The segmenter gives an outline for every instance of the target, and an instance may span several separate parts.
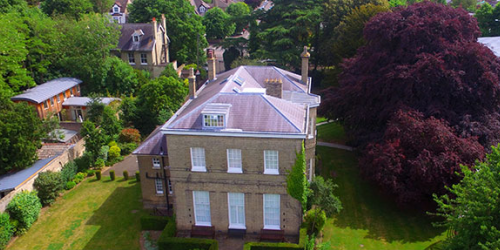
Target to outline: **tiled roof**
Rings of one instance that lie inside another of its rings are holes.
[[[35,174],[38,172],[46,165],[55,158],[55,157],[56,156],[37,161],[34,165],[29,168],[13,173],[8,174],[1,176],[0,177],[0,192],[13,190],[18,186]]]
[[[211,131],[202,127],[202,111],[208,104],[230,104],[226,127],[219,131],[239,131],[249,133],[305,134],[306,129],[307,105],[319,105],[319,96],[307,93],[307,86],[300,79],[299,75],[275,67],[251,66],[242,66],[218,75],[216,80],[205,83],[197,93],[197,97],[186,102],[180,110],[163,126],[163,130],[168,131],[180,130],[185,131]],[[265,94],[265,79],[280,79],[283,83],[283,99],[270,96]]]
[[[23,93],[19,95],[12,97],[11,100],[16,101],[28,101],[36,103],[41,103],[46,100],[71,88],[81,83],[82,81],[78,79],[74,78],[58,78],[42,84],[35,87],[27,90]]]
[[[136,150],[134,150],[133,154],[140,155],[159,155],[163,150],[163,155],[168,155],[167,150],[167,145],[166,138],[161,132],[161,127],[158,127],[152,132]]]
[[[155,41],[154,31],[154,27],[152,23],[125,23],[121,25],[121,35],[118,44],[118,49],[124,51],[152,51]],[[132,34],[135,32],[140,30],[144,33],[139,42],[133,42]]]
[[[496,36],[498,37],[479,37],[477,41],[483,44],[492,50],[494,54],[498,57],[500,57],[500,36]]]

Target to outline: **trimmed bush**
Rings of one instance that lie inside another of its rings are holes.
[[[119,142],[124,143],[134,143],[138,144],[140,141],[141,136],[138,130],[137,129],[127,128],[128,129],[123,129],[120,133],[118,139]]]
[[[110,170],[109,172],[110,176],[110,178],[113,182],[115,179],[115,171],[114,170]]]
[[[140,182],[140,172],[138,171],[136,171],[135,175],[137,183],[138,182]]]
[[[48,171],[46,172],[41,172],[35,180],[33,186],[38,192],[37,194],[43,206],[49,205],[53,203],[63,189],[64,187],[64,183],[62,179],[61,172],[54,172]]]
[[[307,229],[305,228],[300,228],[299,244],[287,243],[281,243],[259,242],[246,242],[243,249],[246,250],[293,250],[304,249],[304,245],[306,240],[307,234]]]
[[[306,212],[306,213],[304,217],[304,223],[307,229],[310,234],[317,234],[322,231],[323,228],[327,220],[325,211],[319,208],[315,208]]]
[[[76,184],[80,183],[85,177],[85,174],[83,173],[78,173],[73,180]]]
[[[163,235],[164,233],[164,237],[175,237],[176,233],[176,229],[175,214],[165,227],[162,233]]]
[[[87,172],[87,176],[89,176],[90,177],[95,175],[95,170],[88,170]]]
[[[169,217],[162,216],[158,216],[146,215],[140,217],[141,228],[143,231],[146,230],[160,231],[164,229],[167,225],[169,223],[170,219]]]
[[[218,244],[217,240],[208,239],[188,238],[165,237],[163,232],[158,240],[157,245],[158,243],[159,250],[184,250],[189,249],[210,250],[218,250]]]
[[[96,176],[97,181],[98,180],[101,180],[101,171],[99,170],[95,172]]]
[[[77,168],[77,172],[85,171],[91,167],[92,167],[92,156],[89,152],[85,152],[82,156],[75,159],[74,160],[75,165],[76,163]],[[76,175],[76,172],[75,173]]]
[[[123,176],[124,180],[128,180],[129,178],[128,171],[123,171]]]
[[[25,233],[39,217],[40,212],[42,205],[36,191],[28,192],[30,191],[23,191],[23,192],[16,194],[7,206],[7,210],[10,215],[12,219],[18,221],[14,223],[16,227],[15,231],[16,235],[21,235]]]
[[[0,250],[6,249],[5,248],[10,240],[14,232],[14,228],[10,221],[10,217],[8,213],[0,213]]]
[[[110,148],[114,146],[115,146],[119,145],[116,143],[118,142],[112,141],[109,143],[108,144],[108,145]]]
[[[112,164],[108,164],[110,165],[114,164],[117,158],[121,157],[120,156],[121,149],[117,146],[112,146],[108,152],[108,161]]]
[[[95,163],[94,165],[96,167],[94,168],[101,169],[105,166],[105,162],[104,159],[98,158]]]
[[[69,190],[75,187],[76,185],[77,184],[73,181],[70,181],[66,183],[65,189],[68,190]]]
[[[64,165],[61,171],[60,170],[61,174],[62,182],[65,183],[72,180],[78,171],[78,168],[75,162],[73,161]]]
[[[118,145],[121,149],[121,155],[123,156],[127,155],[131,153],[136,149],[138,145],[135,143],[122,143]]]

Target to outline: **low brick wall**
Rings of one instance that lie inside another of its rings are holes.
[[[82,155],[85,150],[84,143],[83,139],[72,145],[72,146],[64,151],[57,157],[52,160],[36,173],[26,180],[13,191],[9,193],[4,197],[0,201],[0,212],[4,212],[8,204],[12,199],[14,195],[25,190],[30,191],[34,189],[33,185],[36,178],[40,172],[51,171],[60,171],[65,164],[69,162]]]

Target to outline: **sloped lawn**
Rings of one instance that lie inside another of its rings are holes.
[[[67,249],[77,250],[81,249],[96,250],[101,249],[114,250],[139,249],[140,225],[140,216],[145,213],[142,208],[140,184],[133,181],[109,181],[109,177],[103,177],[104,181],[96,181],[95,177],[86,180],[74,189],[67,193],[48,209],[43,212],[38,220],[26,234],[20,237],[10,246],[8,250],[46,249],[50,250]]]
[[[330,178],[334,178],[334,182],[339,186],[336,192],[343,204],[343,211],[333,219],[329,219],[325,227],[323,241],[330,241],[333,249],[345,249],[402,250],[409,249],[422,250],[437,241],[443,239],[445,234],[443,229],[436,229],[431,224],[433,218],[420,211],[411,211],[399,209],[392,201],[379,193],[375,187],[365,181],[360,177],[355,153],[343,150],[318,146],[317,151],[320,156],[323,166],[321,170],[321,175]]]
[[[318,126],[317,127],[317,135],[318,141],[328,142],[332,143],[336,143],[345,144],[348,140],[348,139],[345,134],[344,129],[341,124],[340,124],[336,122],[332,122],[330,123],[325,124]]]

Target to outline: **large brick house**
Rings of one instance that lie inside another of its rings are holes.
[[[161,21],[159,24],[154,17],[151,23],[125,23],[121,24],[121,33],[118,44],[118,48],[113,52],[124,61],[128,63],[133,67],[137,69],[149,71],[154,77],[158,77],[170,61],[169,58],[169,39],[167,35],[166,24],[166,20],[163,14]]]
[[[320,97],[310,93],[311,79],[307,76],[309,53],[302,53],[303,62],[302,76],[275,67],[261,66],[243,66],[215,75],[215,59],[212,51],[208,51],[209,79],[197,92],[194,86],[194,75],[190,76],[190,98],[163,126],[156,129],[134,153],[137,157],[140,170],[144,207],[167,207],[167,203],[175,211],[178,230],[190,230],[192,226],[214,226],[216,231],[226,233],[230,229],[241,229],[250,234],[259,233],[261,229],[284,230],[285,235],[298,235],[302,217],[302,210],[299,202],[286,193],[286,173],[290,171],[303,142],[306,149],[307,171],[308,179],[314,175],[316,134],[315,122],[316,110],[320,103]]]

